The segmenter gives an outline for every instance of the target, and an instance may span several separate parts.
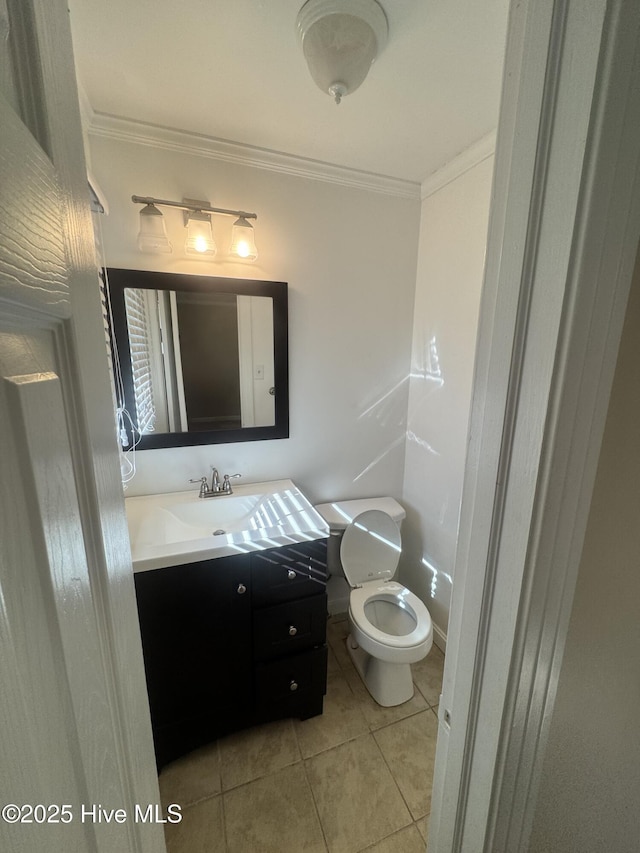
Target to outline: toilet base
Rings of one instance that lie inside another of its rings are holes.
[[[365,686],[372,697],[378,704],[384,707],[390,707],[402,704],[413,697],[414,691],[410,664],[404,663],[389,663],[373,657],[358,645],[352,634],[348,635],[346,643],[348,652]]]

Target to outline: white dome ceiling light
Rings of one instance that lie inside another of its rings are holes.
[[[308,0],[299,11],[296,26],[302,49],[312,77],[321,90],[331,95],[338,105],[342,97],[353,92],[363,83],[372,64],[385,45],[388,37],[388,22],[384,11],[376,0]]]

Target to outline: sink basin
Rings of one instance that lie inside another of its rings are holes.
[[[126,498],[125,503],[135,572],[252,551],[319,538],[327,535],[328,529],[325,522],[290,479],[265,483],[236,486],[233,494],[200,499],[195,491]]]
[[[260,496],[221,496],[196,502],[191,498],[185,501],[173,503],[169,500],[166,506],[156,506],[142,520],[137,532],[137,542],[151,545],[184,542],[209,536],[244,530],[250,524],[249,518],[253,510],[260,501]]]
[[[212,528],[243,529],[249,516],[261,499],[260,495],[239,496],[234,495],[188,501],[174,504],[166,508],[181,523],[197,527]]]

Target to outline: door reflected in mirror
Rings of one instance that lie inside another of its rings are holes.
[[[129,429],[129,447],[135,442],[139,449],[288,437],[287,329],[287,284],[280,282],[267,282],[116,269],[106,270],[111,301],[114,372],[122,378],[120,394],[136,430]]]
[[[272,298],[212,292],[198,293],[125,288],[125,306],[137,411],[149,406],[148,424],[157,432],[188,432],[275,425],[275,402]]]

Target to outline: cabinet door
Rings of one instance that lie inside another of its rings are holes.
[[[237,556],[200,562],[135,574],[135,579],[148,690],[154,729],[201,717],[209,718],[213,727],[217,718],[231,706],[251,703],[251,603],[249,557]]]

